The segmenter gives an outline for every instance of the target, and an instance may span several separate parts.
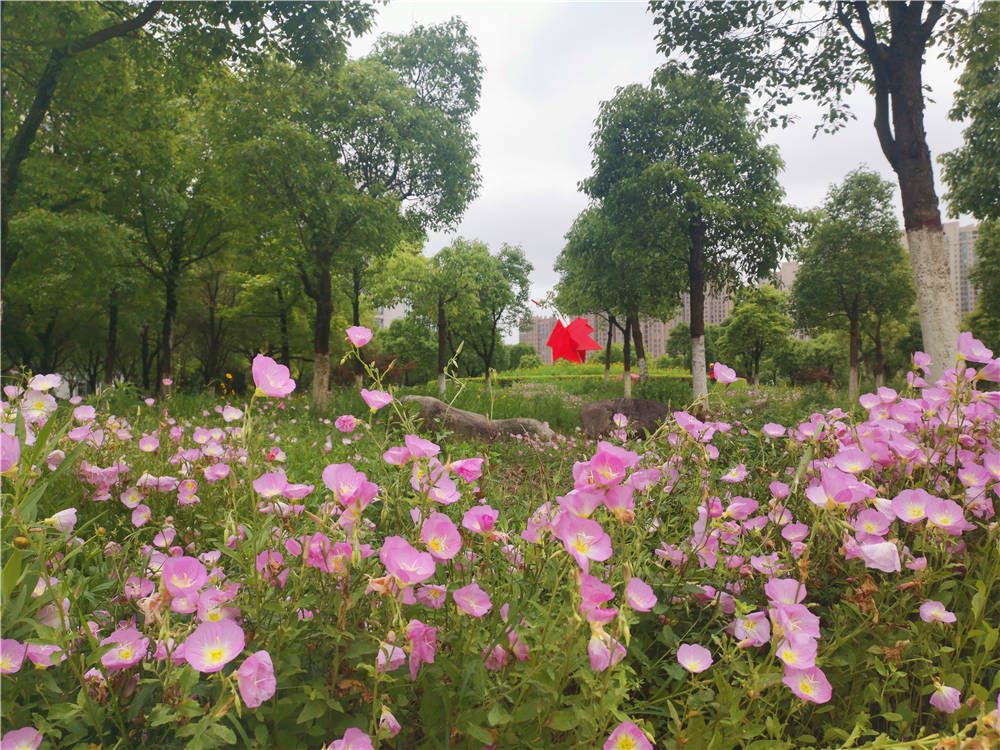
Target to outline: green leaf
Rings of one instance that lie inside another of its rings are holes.
[[[308,702],[296,719],[296,723],[302,724],[312,720],[321,716],[326,712],[327,708],[325,701],[319,700],[315,700]]]
[[[492,726],[497,726],[509,723],[511,719],[511,715],[500,703],[496,703],[489,710],[487,718],[489,722]]]
[[[580,724],[574,711],[566,709],[554,712],[547,725],[553,730],[563,732],[572,730]]]

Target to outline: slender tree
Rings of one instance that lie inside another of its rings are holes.
[[[760,128],[749,121],[745,98],[727,99],[719,83],[669,67],[662,69],[651,86],[630,85],[619,90],[615,97],[602,105],[593,139],[594,173],[582,186],[591,197],[602,200],[613,222],[626,233],[622,242],[640,252],[658,255],[666,272],[682,263],[686,266],[691,304],[691,334],[694,399],[707,397],[704,333],[704,307],[706,283],[722,289],[736,284],[741,274],[758,279],[772,270],[789,238],[789,213],[781,204],[783,193],[776,177],[782,165],[775,148],[760,145]]]
[[[680,3],[654,0],[650,4],[658,30],[659,49],[723,83],[730,92],[755,92],[772,125],[787,125],[791,119],[783,107],[799,97],[816,101],[824,110],[822,126],[832,132],[851,117],[842,98],[860,85],[871,89],[875,105],[874,126],[881,149],[898,178],[924,342],[937,375],[954,362],[958,328],[957,310],[949,278],[947,254],[923,120],[924,104],[923,64],[928,50],[940,40],[951,41],[964,17],[964,11],[941,0],[900,2],[807,2],[800,0]]]
[[[857,397],[862,336],[866,315],[889,316],[901,316],[912,302],[912,293],[901,279],[900,268],[906,261],[891,200],[892,186],[873,172],[859,169],[851,173],[842,184],[831,187],[823,207],[825,216],[814,228],[808,242],[799,252],[800,267],[792,289],[792,304],[798,324],[809,330],[841,329],[846,325],[849,341],[849,396],[852,404]]]

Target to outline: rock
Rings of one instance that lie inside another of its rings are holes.
[[[511,434],[532,435],[544,440],[552,439],[555,435],[554,431],[545,424],[534,418],[514,418],[490,421],[484,415],[454,408],[436,398],[424,396],[406,396],[399,399],[402,404],[417,403],[419,410],[419,416],[427,427],[449,430],[461,435],[487,442],[509,438]]]
[[[627,429],[633,434],[639,434],[643,431],[650,433],[654,432],[664,418],[671,413],[666,404],[653,400],[619,398],[585,403],[580,408],[581,425],[584,432],[593,437],[606,434],[615,429],[612,419],[615,413],[624,414],[628,419]]]

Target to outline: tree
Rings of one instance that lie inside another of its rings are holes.
[[[787,312],[787,296],[770,285],[742,290],[737,294],[732,312],[725,325],[718,344],[721,355],[728,361],[740,362],[745,372],[752,377],[755,386],[759,384],[760,362],[765,353],[780,347],[787,339],[792,329],[792,321]]]
[[[771,271],[788,239],[789,213],[781,205],[783,194],[776,176],[782,165],[775,148],[759,144],[760,128],[749,121],[744,97],[727,100],[720,85],[702,76],[686,74],[674,66],[662,69],[651,86],[630,85],[619,90],[613,100],[603,103],[592,142],[594,174],[582,184],[589,196],[602,200],[615,225],[628,233],[624,243],[660,258],[664,274],[686,265],[691,303],[691,334],[693,389],[695,400],[707,396],[704,332],[704,303],[706,282],[720,289],[737,285],[741,275],[758,279]]]
[[[615,329],[628,334],[635,344],[641,377],[647,377],[648,373],[639,320],[640,314],[660,318],[672,314],[681,287],[677,274],[668,272],[661,252],[645,252],[631,243],[626,229],[615,224],[613,219],[599,202],[582,211],[565,237],[566,243],[556,261],[555,268],[561,276],[557,286],[557,302],[560,310],[568,314],[603,313],[608,321],[607,342],[605,349],[605,381],[609,378],[610,364],[609,352]],[[631,392],[631,378],[626,378],[624,387],[628,398]],[[624,328],[618,322],[619,318],[626,321]],[[625,373],[630,372],[630,363],[626,363]]]
[[[266,205],[281,212],[297,234],[296,264],[305,294],[315,302],[313,400],[321,408],[328,400],[330,336],[334,280],[345,277],[352,279],[344,287],[361,292],[360,272],[368,258],[389,252],[402,240],[415,238],[428,229],[453,226],[478,187],[474,140],[466,110],[450,107],[451,98],[476,101],[478,93],[478,54],[452,53],[452,44],[474,52],[475,44],[459,21],[441,27],[417,28],[413,33],[442,42],[425,48],[437,58],[402,57],[414,66],[427,66],[437,74],[428,82],[417,70],[394,71],[381,58],[399,46],[408,47],[408,36],[384,40],[378,53],[335,70],[303,71],[276,64],[265,66],[253,82],[251,107],[258,111],[255,123],[233,122],[234,131],[244,130],[245,146],[234,155],[246,164],[253,182],[263,190]],[[414,89],[404,82],[413,76],[427,88]],[[453,91],[461,86],[472,87],[472,91]],[[290,95],[294,101],[282,107]]]
[[[483,363],[486,389],[491,385],[491,371],[498,346],[502,347],[502,335],[518,327],[530,313],[527,307],[532,267],[520,248],[504,244],[496,255],[492,255],[484,243],[470,242],[458,245],[467,256],[465,262],[472,271],[471,280],[475,306],[462,310],[462,315],[453,318],[450,333],[454,340],[463,340],[477,355]]]
[[[330,61],[344,58],[346,35],[368,29],[375,7],[359,0],[332,3],[236,2],[167,3],[153,0],[138,7],[126,2],[78,3],[4,3],[2,23],[4,27],[3,60],[4,135],[2,180],[0,184],[0,251],[4,281],[16,259],[17,250],[8,246],[8,224],[21,176],[21,167],[49,113],[58,87],[75,65],[93,49],[106,50],[120,40],[148,29],[143,41],[155,40],[167,49],[184,51],[196,46],[199,54],[217,60],[224,58],[249,60],[267,52],[309,63],[321,58]]]
[[[938,41],[952,39],[964,12],[939,0],[883,3],[788,0],[778,2],[682,3],[654,0],[650,4],[662,53],[684,55],[690,66],[722,82],[731,94],[753,91],[763,96],[760,111],[770,117],[770,123],[788,125],[790,115],[779,115],[779,108],[792,102],[795,94],[824,106],[823,127],[832,132],[849,117],[841,98],[858,86],[870,87],[875,99],[875,129],[883,153],[897,175],[925,345],[937,376],[955,361],[958,327],[956,307],[948,271],[948,261],[923,119],[924,104],[921,71],[927,50]]]
[[[944,178],[950,189],[948,197],[951,214],[969,213],[981,220],[1000,220],[1000,138],[997,133],[997,114],[1000,110],[1000,3],[983,3],[961,31],[957,54],[965,63],[950,118],[957,121],[968,120],[970,125],[963,131],[963,146],[955,151],[941,155],[940,160],[944,168]]]
[[[469,243],[459,238],[450,246],[442,249],[432,259],[422,255],[416,247],[404,245],[385,262],[372,286],[372,298],[376,304],[389,306],[405,302],[413,314],[422,318],[426,326],[436,331],[437,349],[436,375],[439,395],[443,398],[446,393],[446,372],[450,350],[448,337],[451,321],[475,308],[475,290],[473,286],[474,269],[467,261],[471,255],[465,251]]]
[[[912,289],[905,282],[909,276],[900,269],[905,268],[905,252],[899,239],[899,231],[891,202],[892,186],[873,172],[858,169],[848,175],[843,184],[831,186],[824,204],[825,217],[816,225],[808,242],[798,253],[800,267],[792,289],[792,305],[798,325],[807,330],[838,329],[846,321],[849,338],[849,397],[852,404],[857,397],[863,324],[868,311],[881,322],[888,317],[902,317],[912,302]]]

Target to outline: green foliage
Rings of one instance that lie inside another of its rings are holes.
[[[884,326],[891,320],[902,320],[915,300],[911,277],[892,204],[892,186],[873,172],[858,169],[848,175],[843,184],[831,187],[824,205],[825,216],[813,229],[807,244],[798,253],[800,266],[792,290],[792,306],[797,323],[801,328],[812,331],[844,329],[848,332],[854,392],[860,358],[862,329],[866,329],[875,341],[876,351],[881,351]],[[875,367],[880,373],[882,363],[878,362]]]
[[[976,306],[970,318],[973,333],[995,351],[1000,351],[1000,220],[991,220],[980,223],[975,249],[976,255],[976,264],[971,273],[971,278],[978,292]]]
[[[970,123],[963,132],[963,146],[955,151],[940,155],[940,161],[944,169],[944,178],[950,188],[947,197],[951,214],[969,213],[981,220],[989,219],[1000,220],[1000,140],[996,132],[996,114],[1000,109],[1000,6],[994,3],[982,3],[961,29],[955,55],[965,63],[950,118]]]
[[[536,352],[532,352],[521,355],[516,364],[517,369],[522,370],[528,370],[541,367],[543,363],[541,358]]]
[[[726,322],[718,342],[719,352],[724,361],[731,364],[737,362],[756,382],[759,378],[760,364],[764,355],[782,347],[786,342],[792,330],[792,321],[787,312],[787,295],[768,284],[759,287],[742,290],[737,294],[733,310]]]

